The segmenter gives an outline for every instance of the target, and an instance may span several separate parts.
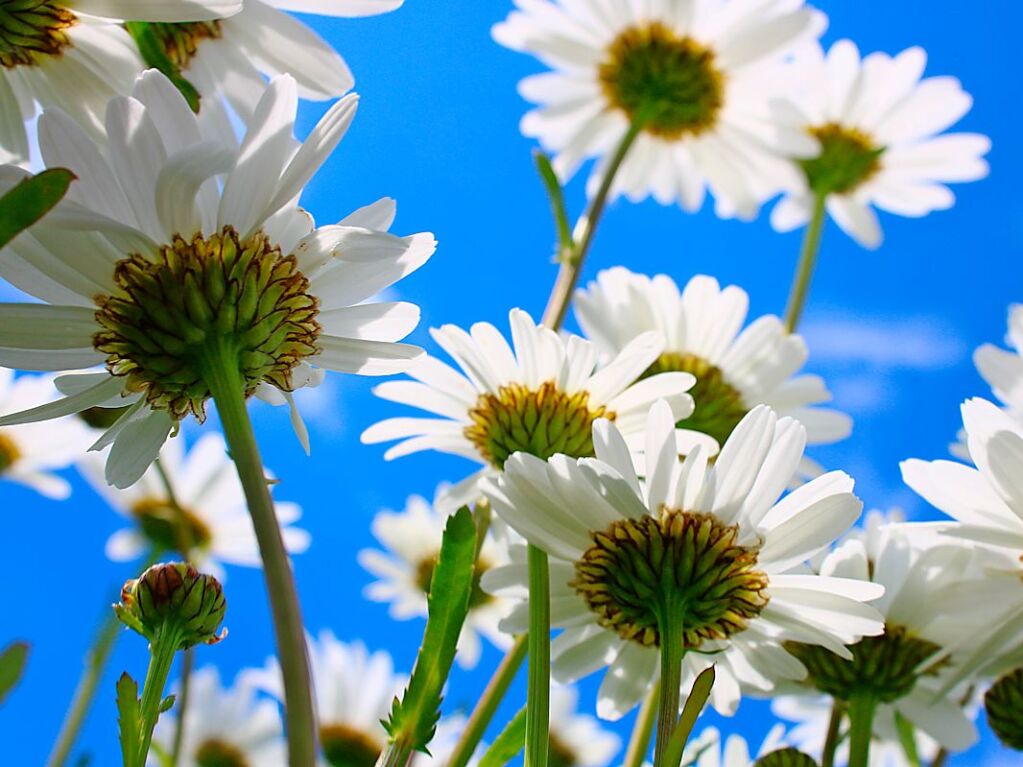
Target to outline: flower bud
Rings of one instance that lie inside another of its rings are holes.
[[[152,641],[158,636],[162,638],[173,636],[178,645],[176,649],[185,649],[199,643],[215,644],[226,636],[226,630],[218,636],[216,632],[224,617],[226,604],[221,585],[213,576],[202,574],[186,563],[154,564],[137,579],[127,581],[122,590],[120,603],[113,608],[124,624]]]
[[[759,758],[755,763],[754,767],[817,767],[815,760],[806,754],[792,747],[789,747],[771,752]]]
[[[1023,752],[1023,667],[999,678],[985,695],[984,701],[990,727],[1005,746]]]

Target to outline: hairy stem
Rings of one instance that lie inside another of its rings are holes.
[[[531,544],[528,549],[529,597],[528,670],[524,767],[546,767],[548,759],[549,737],[550,659],[550,605],[549,566],[547,553]]]
[[[820,246],[826,209],[826,196],[818,193],[814,199],[813,211],[805,233],[799,261],[790,292],[785,315],[785,322],[788,332],[795,332],[799,324],[807,298],[815,267]]]

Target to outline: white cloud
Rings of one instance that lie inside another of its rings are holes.
[[[969,351],[966,343],[949,324],[939,317],[924,315],[905,317],[857,317],[837,314],[808,322],[800,331],[809,345],[811,363],[867,365],[877,368],[931,370],[953,366],[965,359]]]

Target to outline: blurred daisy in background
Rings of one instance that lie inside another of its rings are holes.
[[[740,734],[731,734],[725,739],[716,727],[705,727],[697,737],[692,738],[686,746],[686,763],[692,767],[753,767],[758,758],[785,748],[786,739],[783,725],[775,725],[767,734],[758,752],[751,755],[750,746]],[[777,767],[807,767],[790,755],[787,760],[777,762]]]

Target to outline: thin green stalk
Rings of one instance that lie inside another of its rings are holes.
[[[844,703],[836,698],[834,700],[828,726],[826,738],[822,753],[821,767],[833,767],[837,748],[840,740],[841,724],[845,714],[846,708]]]
[[[804,236],[799,262],[790,292],[785,317],[785,322],[788,332],[794,332],[798,327],[807,298],[819,251],[826,210],[826,194],[817,194],[814,199],[813,211]]]
[[[949,753],[943,746],[937,753],[931,764],[931,767],[944,767],[948,759]]]
[[[850,753],[848,767],[868,767],[874,714],[876,709],[876,700],[868,694],[857,694],[852,696],[848,702],[848,710],[850,722]]]
[[[519,635],[516,639],[491,678],[480,699],[474,709],[447,763],[447,767],[466,767],[470,760],[526,656],[527,648],[527,635]]]
[[[176,720],[174,736],[170,756],[170,767],[177,767],[182,746],[185,729],[185,719],[188,707],[190,695],[190,679],[194,666],[194,655],[193,648],[187,648],[182,654],[179,691],[176,701]]]
[[[626,750],[622,767],[642,767],[645,763],[654,729],[655,720],[658,710],[659,690],[656,686],[651,688],[638,713]]]
[[[682,621],[678,618],[679,612],[669,609],[662,609],[658,624],[660,639],[660,659],[661,657],[659,704],[654,767],[667,767],[665,759],[672,737],[679,719],[682,662],[685,651]]]
[[[317,755],[316,734],[311,691],[310,674],[302,619],[296,586],[265,476],[262,462],[246,407],[243,384],[237,364],[237,354],[222,341],[220,347],[211,350],[204,369],[205,378],[217,407],[226,440],[244,490],[263,562],[263,568],[276,635],[277,653],[282,672],[290,767],[315,767]]]
[[[172,625],[164,624],[164,628],[154,638],[150,646],[150,661],[143,689],[140,711],[141,728],[139,749],[136,764],[140,767],[146,764],[153,733],[158,717],[167,681],[179,644],[179,630]]]
[[[548,761],[549,741],[550,653],[550,596],[548,555],[541,549],[530,544],[528,550],[529,600],[528,662],[527,703],[524,767],[546,767]]]

